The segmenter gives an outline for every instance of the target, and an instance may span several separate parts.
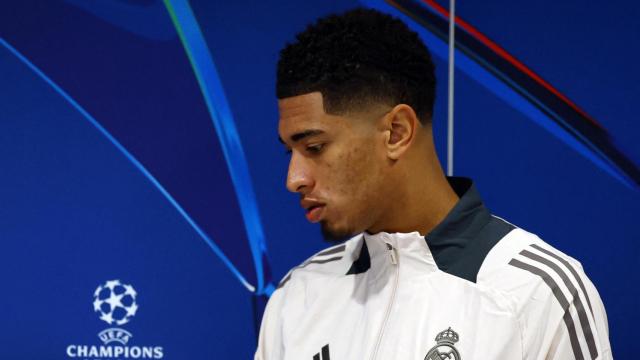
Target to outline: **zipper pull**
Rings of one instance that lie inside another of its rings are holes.
[[[389,249],[390,254],[391,262],[393,265],[397,265],[397,256],[395,250],[391,244],[387,243],[386,244],[388,251]]]

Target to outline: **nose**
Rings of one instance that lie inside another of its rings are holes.
[[[286,183],[286,186],[289,191],[304,194],[308,193],[313,187],[313,180],[308,165],[303,157],[293,152],[290,160],[289,165]]]

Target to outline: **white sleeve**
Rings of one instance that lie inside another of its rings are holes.
[[[547,244],[536,236],[530,236],[525,232],[513,230],[512,240],[499,242],[491,251],[485,260],[482,281],[504,292],[511,304],[512,310],[517,319],[522,347],[522,359],[529,360],[612,360],[606,313],[600,296],[579,262]]]
[[[597,329],[597,338],[599,342],[602,353],[598,359],[605,360],[612,360],[613,358],[609,338],[609,334],[608,321],[604,305],[597,290],[590,280],[588,278],[586,283],[587,290],[592,298],[596,299],[593,305],[594,316]]]
[[[284,296],[283,289],[277,289],[272,295],[267,304],[262,320],[259,336],[257,349],[255,355],[254,360],[281,360],[284,356],[284,349],[282,333],[282,304]]]
[[[585,335],[584,331],[577,329],[570,330],[566,325],[565,321],[560,322],[556,330],[548,353],[544,360],[578,359],[580,358],[598,360],[612,360],[613,358],[609,341],[609,335],[606,312],[601,299],[595,287],[584,273],[580,273],[588,295],[588,300],[585,306],[591,331],[591,335]],[[575,312],[569,312],[576,321],[576,327],[581,326]],[[570,309],[575,309],[575,301],[570,304]],[[591,347],[588,345],[591,341]]]
[[[530,354],[524,358],[539,360],[613,360],[610,346],[606,313],[601,299],[595,287],[583,272],[579,263],[575,262],[574,267],[583,284],[576,283],[577,293],[571,295],[559,289],[555,289],[556,295],[551,291],[547,291],[546,299],[541,296],[535,301],[530,302],[527,326],[524,333],[525,354]],[[580,290],[583,285],[586,291],[586,295]],[[557,299],[565,294],[564,300]],[[549,306],[552,302],[555,306]]]

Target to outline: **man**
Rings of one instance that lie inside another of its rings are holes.
[[[285,276],[272,296],[265,311],[255,358],[260,360],[401,359],[611,359],[606,316],[600,297],[577,261],[556,250],[537,237],[489,213],[470,178],[446,178],[435,152],[431,123],[435,88],[434,68],[428,51],[417,35],[401,21],[373,10],[357,9],[344,14],[324,17],[298,35],[295,42],[283,48],[278,66],[277,92],[280,115],[278,134],[291,155],[286,187],[299,195],[308,221],[320,223],[325,237],[334,239],[353,238],[316,254]]]

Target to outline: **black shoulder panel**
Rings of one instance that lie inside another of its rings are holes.
[[[433,255],[437,265],[441,270],[450,274],[467,280],[475,283],[477,279],[477,275],[484,260],[491,249],[505,236],[516,227],[498,218],[492,217],[488,223],[471,239],[462,247],[445,249],[441,252],[436,249],[432,249]]]
[[[475,186],[470,179],[451,177],[447,179],[460,199],[442,222],[435,227],[425,238],[437,265],[440,270],[472,282],[476,282],[478,272],[489,251],[506,235],[515,228],[515,226],[490,214],[489,210],[485,207]]]
[[[362,238],[362,245],[358,259],[352,263],[352,265],[346,275],[354,275],[366,272],[371,267],[370,261],[370,257],[367,246],[366,241]]]

